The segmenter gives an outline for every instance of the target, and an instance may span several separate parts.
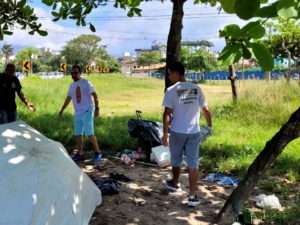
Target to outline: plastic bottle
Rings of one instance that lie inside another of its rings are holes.
[[[127,166],[131,161],[130,157],[126,154],[122,154],[121,159]]]
[[[135,159],[138,161],[142,161],[146,159],[146,154],[143,152],[135,152]]]

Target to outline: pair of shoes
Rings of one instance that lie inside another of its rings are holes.
[[[175,185],[174,180],[167,180],[165,183],[167,188],[171,191],[174,192],[178,192],[182,191],[180,183],[176,184]]]
[[[95,155],[92,161],[95,162],[100,161],[102,158],[102,153],[97,153],[99,152],[95,153]]]
[[[78,153],[72,156],[72,158],[73,161],[83,161],[84,159],[84,155],[83,154],[81,155]]]
[[[193,196],[189,196],[188,198],[188,202],[187,205],[190,207],[194,207],[198,206],[201,202],[197,195]]]
[[[133,180],[123,174],[120,174],[114,171],[114,172],[109,174],[109,178],[114,179],[121,181],[131,181]]]

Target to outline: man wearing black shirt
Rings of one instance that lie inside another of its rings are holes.
[[[29,110],[33,112],[35,111],[34,105],[26,100],[25,96],[22,91],[21,92],[22,87],[18,79],[15,75],[15,68],[14,64],[7,64],[6,68],[4,73],[0,74],[0,124],[2,124],[16,121],[17,115],[17,108],[15,98],[15,93],[16,93]]]

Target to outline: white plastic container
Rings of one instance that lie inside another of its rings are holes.
[[[155,161],[161,167],[165,167],[170,165],[170,152],[169,147],[166,147],[162,145],[160,146],[159,146],[152,148],[152,154]]]

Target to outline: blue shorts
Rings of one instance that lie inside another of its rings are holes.
[[[85,133],[87,136],[91,136],[94,135],[94,123],[93,118],[94,114],[93,107],[90,107],[87,111],[79,115],[75,115],[74,118],[74,136],[81,136]]]
[[[192,134],[188,134],[178,133],[171,131],[169,139],[169,144],[171,156],[171,163],[172,167],[181,167],[184,152],[186,157],[188,168],[190,169],[194,169],[198,168],[199,164],[199,154],[200,136],[200,132],[198,133]]]

